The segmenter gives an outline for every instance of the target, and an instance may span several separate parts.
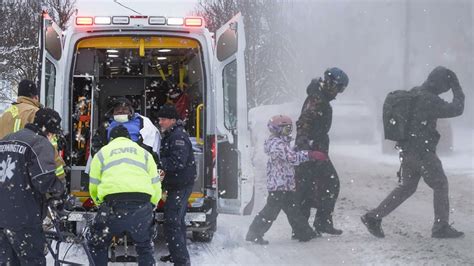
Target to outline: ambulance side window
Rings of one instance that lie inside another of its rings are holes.
[[[223,71],[223,81],[224,103],[224,125],[228,130],[232,130],[236,128],[237,120],[237,61],[235,60],[224,67]]]
[[[55,60],[59,60],[61,58],[62,52],[61,44],[61,40],[58,34],[54,29],[51,23],[53,22],[49,21],[50,25],[48,26],[47,26],[46,30],[45,47],[48,52]]]
[[[55,85],[56,73],[56,69],[54,65],[50,60],[46,59],[45,62],[45,106],[50,108],[54,108],[54,101]]]
[[[231,23],[229,29],[228,29],[219,37],[217,45],[217,56],[218,60],[222,62],[223,61],[231,56],[236,53],[238,48],[237,23]]]

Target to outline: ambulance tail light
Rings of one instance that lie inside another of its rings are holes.
[[[111,23],[111,18],[109,17],[95,17],[94,19],[94,23],[97,25],[110,25]]]
[[[91,17],[77,17],[76,20],[76,25],[92,25],[93,23],[93,18]]]
[[[211,147],[212,165],[212,170],[211,187],[213,188],[217,188],[217,170],[216,165],[217,153],[216,138],[213,134],[210,138]]]
[[[203,19],[200,17],[186,17],[184,21],[185,26],[192,27],[199,27],[203,26]]]

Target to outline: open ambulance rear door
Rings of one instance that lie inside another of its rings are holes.
[[[214,83],[216,90],[216,107],[217,145],[217,211],[220,213],[249,215],[253,207],[254,181],[251,160],[250,132],[249,132],[244,53],[246,45],[243,18],[239,13],[229,21],[216,32],[216,43],[214,59]]]
[[[50,17],[46,12],[42,12],[42,21],[39,38],[40,42],[40,57],[41,63],[39,71],[40,87],[40,102],[42,103],[47,107],[53,108],[56,106],[61,106],[61,100],[55,98],[55,89],[61,84],[57,84],[60,80],[58,75],[59,67],[59,63],[62,56],[63,49],[62,32],[60,28]]]

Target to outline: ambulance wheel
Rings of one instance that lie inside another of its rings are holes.
[[[211,225],[209,229],[205,231],[196,231],[192,232],[192,241],[197,242],[205,242],[207,243],[212,241],[214,234],[214,233],[216,230],[216,221],[212,222],[211,221]]]

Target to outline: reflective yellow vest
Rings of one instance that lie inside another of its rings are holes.
[[[92,198],[97,205],[103,202],[105,196],[112,194],[137,192],[151,195],[151,201],[155,206],[161,197],[161,185],[155,161],[150,153],[128,138],[118,137],[102,148],[93,158],[91,164],[89,184],[89,191]]]

